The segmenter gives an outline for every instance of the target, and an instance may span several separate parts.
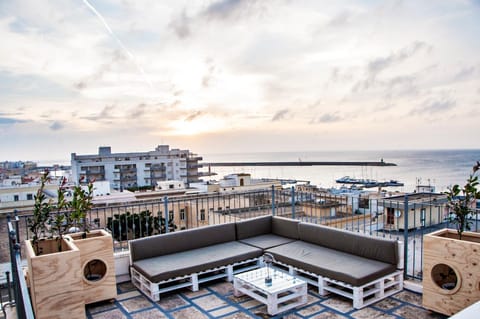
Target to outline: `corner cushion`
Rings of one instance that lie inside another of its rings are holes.
[[[235,223],[236,233],[236,239],[239,240],[245,239],[251,237],[267,234],[271,233],[272,216],[269,215],[238,221]]]
[[[270,248],[285,244],[294,241],[294,239],[289,238],[280,236],[273,234],[264,234],[266,235],[255,236],[240,240],[240,242],[259,248],[264,250]]]

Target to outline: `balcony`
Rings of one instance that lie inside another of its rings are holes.
[[[339,196],[318,197],[308,193],[284,191],[256,190],[256,191],[232,193],[226,195],[208,194],[152,200],[139,203],[111,205],[106,208],[94,208],[87,216],[93,227],[109,228],[108,221],[112,216],[127,212],[138,214],[148,208],[154,216],[170,211],[174,217],[174,224],[192,228],[204,226],[201,220],[201,211],[207,211],[207,224],[217,224],[267,214],[272,214],[364,233],[374,236],[400,239],[406,243],[404,275],[406,281],[404,290],[372,305],[358,310],[353,308],[351,301],[337,295],[320,296],[317,290],[311,287],[308,292],[308,303],[304,306],[270,318],[435,318],[447,318],[442,315],[422,308],[422,297],[421,290],[423,235],[440,228],[452,226],[438,218],[437,213],[443,213],[422,203],[412,203],[409,207],[412,212],[414,226],[410,229],[399,230],[398,226],[402,217],[393,211],[392,216],[377,210],[379,206],[387,208],[396,206],[385,198],[383,203],[369,204],[369,208],[359,212],[352,211],[351,205],[346,198]],[[87,318],[269,318],[266,314],[266,307],[247,296],[234,297],[232,284],[223,280],[214,281],[207,284],[200,284],[200,291],[194,292],[187,289],[182,289],[162,294],[160,302],[153,302],[147,298],[129,282],[128,269],[128,240],[153,234],[150,228],[144,228],[146,223],[140,223],[134,228],[126,224],[118,229],[110,227],[115,241],[117,264],[117,285],[119,294],[115,302],[104,302],[86,306]],[[19,233],[25,238],[29,238],[25,226],[29,211],[19,212],[21,221]],[[179,208],[189,207],[188,222],[178,220],[180,212]],[[426,219],[416,219],[414,213],[423,209],[427,211]],[[472,218],[474,228],[477,229],[478,218]],[[219,207],[229,207],[219,212]],[[331,214],[334,205],[335,217]]]

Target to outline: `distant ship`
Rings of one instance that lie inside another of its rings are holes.
[[[404,183],[402,183],[396,180],[383,181],[379,181],[370,179],[362,179],[352,178],[348,176],[343,177],[336,180],[336,183],[343,184],[361,185],[366,188],[379,187],[397,187],[404,186]]]

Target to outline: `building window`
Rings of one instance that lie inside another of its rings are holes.
[[[206,217],[205,213],[205,209],[201,209],[200,212],[200,219],[201,221],[205,221]]]
[[[14,201],[19,201],[19,195],[14,195]]]
[[[174,213],[172,209],[170,212],[169,210],[169,220],[173,220],[174,218]]]
[[[33,200],[33,194],[27,194],[27,200]]]
[[[425,208],[421,208],[420,215],[421,226],[424,227],[425,227],[426,223],[426,210]]]
[[[184,221],[185,219],[185,209],[181,208],[183,209],[180,209],[180,220]]]

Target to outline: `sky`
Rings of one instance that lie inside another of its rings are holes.
[[[355,0],[349,1],[291,0],[161,0],[0,0],[0,160],[69,160],[71,153],[96,154],[99,146],[112,146],[112,152],[150,151],[160,144],[169,144],[172,148],[189,149],[197,154],[288,151],[479,148],[480,114],[480,0],[395,1]]]

